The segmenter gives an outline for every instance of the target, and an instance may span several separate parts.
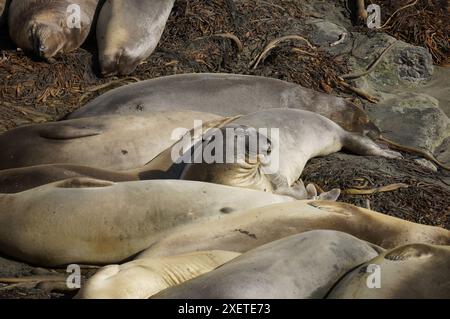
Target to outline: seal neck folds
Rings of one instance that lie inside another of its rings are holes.
[[[190,152],[189,163],[184,170],[182,175],[182,179],[204,181],[225,185],[243,187],[272,192],[274,188],[270,180],[266,174],[270,172],[267,168],[271,158],[271,142],[265,135],[260,134],[255,128],[231,124],[219,129],[213,129],[203,136],[203,139],[192,148]]]

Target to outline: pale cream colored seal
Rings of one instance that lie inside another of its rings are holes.
[[[292,201],[291,197],[277,195],[256,191],[206,183],[174,180],[157,180],[115,183],[84,178],[76,178],[42,186],[16,194],[0,194],[0,252],[23,261],[42,266],[51,266],[74,263],[89,264],[105,264],[122,262],[154,244],[167,230],[190,223],[202,217],[209,217],[218,221],[226,215],[232,215],[240,211],[271,204]]]
[[[156,243],[141,254],[146,257],[179,254],[192,251],[211,250],[216,249],[243,252],[281,238],[310,230],[325,229],[340,231],[344,232],[387,249],[410,243],[422,243],[444,245],[450,245],[450,231],[437,227],[423,225],[414,223],[344,203],[325,201],[296,201],[289,203],[285,203],[256,208],[246,212],[223,217],[219,222],[215,220],[199,220],[195,223],[177,228],[169,232]]]
[[[110,265],[101,269],[84,284],[75,298],[80,299],[146,299],[163,290],[173,286],[178,285],[186,281],[208,272],[240,255],[239,253],[220,251],[206,251],[204,252],[197,252],[181,255],[156,258],[151,258],[137,259],[121,265]]]

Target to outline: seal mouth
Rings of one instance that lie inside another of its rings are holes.
[[[124,49],[120,49],[116,54],[108,55],[99,58],[100,68],[100,72],[103,77],[111,76],[116,75],[128,75],[134,72],[137,67],[139,63],[139,59],[132,56],[132,54]]]

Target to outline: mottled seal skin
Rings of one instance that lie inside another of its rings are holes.
[[[218,222],[214,220],[199,220],[195,223],[186,226],[180,227],[175,231],[169,233],[141,254],[142,257],[150,257],[181,254],[186,252],[208,250],[224,250],[240,252],[244,252],[272,241],[288,236],[312,230],[325,229],[344,232],[386,249],[391,249],[405,244],[420,243],[442,245],[450,245],[450,231],[437,227],[418,224],[344,203],[328,201],[295,201],[287,203],[275,204],[224,217]]]
[[[440,246],[421,244],[411,244],[387,251],[357,268],[342,278],[329,294],[328,298],[335,299],[417,299],[450,299],[450,246]],[[374,276],[379,275],[379,284],[376,288],[373,286],[369,287],[367,283],[378,284]]]
[[[225,126],[218,131],[210,133],[196,147],[202,146],[203,152],[196,152],[198,155],[192,163],[187,165],[182,175],[182,179],[202,181],[276,192],[290,192],[295,193],[295,189],[288,189],[299,179],[308,160],[314,157],[328,155],[346,149],[360,155],[372,156],[381,156],[389,158],[401,158],[401,154],[387,149],[383,149],[369,138],[360,134],[347,132],[333,121],[319,114],[304,110],[288,109],[269,109],[242,116],[232,123]],[[237,151],[234,159],[230,162],[227,150],[235,140],[235,135],[239,134],[239,130],[249,142],[245,150]],[[208,160],[209,154],[206,150],[211,149],[218,144],[215,134],[225,136],[223,144],[215,147],[223,147],[222,157],[216,153],[215,161]],[[265,141],[269,146],[251,149],[252,141]],[[298,193],[298,199],[305,199],[304,194]],[[227,134],[228,128],[234,128],[235,132]],[[277,129],[280,134],[273,134],[272,129]],[[270,154],[264,151],[270,148]],[[238,161],[239,155],[244,161]],[[260,131],[265,128],[266,132]]]
[[[9,10],[8,20],[10,36],[19,48],[32,53],[42,58],[49,60],[59,53],[66,53],[75,50],[81,46],[89,34],[99,4],[99,0],[22,0],[18,1],[12,1]],[[71,27],[67,22],[73,12],[68,11],[69,5],[79,5],[81,15],[80,18],[80,28],[76,27]]]
[[[139,113],[157,110],[175,110],[184,109],[215,113],[224,116],[233,116],[239,114],[249,114],[263,109],[280,108],[287,108],[307,110],[318,113],[332,120],[350,132],[367,133],[375,137],[380,135],[379,129],[372,123],[364,112],[353,104],[342,98],[326,94],[302,87],[296,84],[265,77],[243,75],[202,73],[176,75],[143,81],[112,90],[91,101],[83,107],[70,114],[67,118],[76,118],[109,114],[120,114]],[[139,106],[139,112],[135,109]]]
[[[154,296],[155,299],[163,298],[178,299],[297,299],[323,298],[337,281],[350,270],[371,259],[378,255],[378,249],[365,242],[345,233],[325,230],[317,230],[281,239],[262,246],[248,252],[225,264],[217,269],[177,286],[169,288]]]
[[[0,27],[3,25],[7,18],[7,14],[10,2],[12,1],[10,0],[0,0]]]
[[[172,8],[174,4],[174,0],[107,0],[101,10],[97,24],[97,40],[99,52],[99,61],[102,75],[104,76],[117,74],[124,75],[132,73],[140,62],[148,58],[154,51],[161,37]]]
[[[292,198],[255,191],[205,183],[187,181],[159,180],[115,183],[85,178],[76,178],[42,186],[16,194],[0,194],[0,253],[40,266],[54,266],[73,263],[90,264],[103,264],[120,263],[152,245],[165,232],[177,226],[184,225],[203,217],[220,219],[223,215],[271,204],[292,201]]]
[[[146,299],[163,290],[191,279],[208,272],[225,263],[239,256],[239,253],[223,251],[207,251],[203,252],[195,252],[181,255],[156,258],[151,258],[137,259],[121,265],[109,265],[101,269],[84,284],[82,286],[79,292],[75,297],[77,299]]]
[[[72,164],[99,167],[112,170],[128,170],[142,167],[175,142],[172,135],[175,129],[180,128],[192,129],[195,124],[194,120],[207,121],[216,119],[221,117],[213,114],[185,111],[180,112],[155,112],[146,116],[105,116],[23,126],[6,132],[0,135],[0,169],[15,168],[45,164]]]

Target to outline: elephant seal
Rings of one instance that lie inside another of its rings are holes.
[[[78,299],[146,299],[163,290],[172,286],[177,285],[203,274],[211,271],[217,267],[239,256],[239,253],[223,251],[208,251],[204,252],[195,252],[182,255],[157,258],[151,258],[139,259],[120,265],[109,265],[101,269],[84,284],[75,298]]]
[[[409,244],[383,253],[357,268],[342,278],[329,294],[328,298],[337,299],[341,298],[350,299],[450,299],[450,247],[421,244]]]
[[[192,224],[179,227],[143,252],[140,256],[145,257],[150,257],[179,254],[199,250],[214,250],[214,249],[244,252],[272,241],[288,236],[312,230],[326,229],[344,232],[376,245],[389,249],[402,245],[414,243],[421,243],[443,245],[450,245],[450,231],[437,227],[428,226],[414,223],[344,203],[325,201],[295,201],[288,203],[276,204],[257,208],[237,214],[223,217],[219,222],[215,220],[199,220]]]
[[[219,127],[235,119],[235,117],[232,118],[220,118],[202,123],[202,129],[197,131],[197,127],[188,132],[171,146],[159,154],[143,167],[135,169],[124,171],[111,170],[90,166],[71,164],[46,164],[17,168],[0,170],[0,193],[9,194],[16,193],[54,182],[77,177],[86,177],[114,182],[132,181],[158,179],[179,179],[186,164],[179,161],[174,157],[172,149],[188,149],[198,140],[202,138],[202,134],[212,128]],[[183,138],[188,135],[189,139]],[[184,154],[180,154],[180,159]]]
[[[378,255],[378,249],[365,242],[345,233],[325,230],[317,230],[295,235],[272,242],[252,250],[236,258],[213,271],[174,287],[169,288],[155,295],[155,299],[165,298],[174,299],[308,299],[323,298],[341,277],[354,268]]]
[[[8,21],[11,38],[19,48],[32,53],[47,60],[51,59],[60,52],[66,53],[74,50],[81,46],[89,34],[99,4],[99,0],[22,0],[18,1],[12,1],[8,14]]]
[[[194,180],[282,193],[290,192],[295,193],[295,189],[289,189],[299,178],[308,160],[314,157],[327,155],[337,152],[343,148],[360,155],[373,155],[391,158],[401,158],[401,154],[387,149],[383,149],[368,137],[359,134],[347,132],[338,125],[324,116],[309,111],[290,109],[269,109],[242,116],[234,122],[216,130],[211,130],[196,147],[201,149],[194,152],[194,156],[183,172],[181,179]],[[299,194],[299,199],[304,198],[303,194]]]
[[[46,164],[74,164],[101,167],[105,169],[124,170],[139,168],[143,166],[164,150],[171,146],[175,141],[173,135],[175,129],[182,128],[191,129],[197,120],[211,121],[222,117],[212,114],[187,111],[179,112],[160,112],[148,113],[146,117],[136,116],[104,116],[49,123],[37,124],[15,128],[0,135],[0,169],[5,169]]]
[[[225,116],[231,116],[251,113],[261,110],[275,108],[289,108],[307,110],[320,114],[332,120],[350,132],[367,133],[373,137],[378,137],[380,133],[379,129],[371,122],[366,114],[359,108],[345,99],[305,88],[293,83],[265,77],[229,74],[217,74],[204,73],[200,74],[185,74],[169,76],[143,81],[114,89],[98,97],[71,114],[66,118],[77,118],[93,116],[117,114],[139,114],[159,110],[191,110],[214,113]]]
[[[0,25],[1,27],[6,20],[9,6],[10,0],[0,0]]]
[[[97,40],[99,52],[99,61],[102,75],[112,75],[116,74],[125,75],[133,72],[139,63],[148,58],[154,51],[161,37],[173,6],[175,0],[131,0],[125,1],[107,0],[104,4],[100,12],[97,24]]]
[[[199,182],[172,180],[159,180],[116,183],[86,178],[75,178],[46,185],[16,194],[0,194],[0,252],[17,259],[41,266],[53,266],[71,263],[92,264],[104,264],[121,262],[149,247],[166,231],[176,226],[184,225],[202,217],[207,217],[219,219],[228,214],[270,204],[290,201],[294,198],[255,191]]]

